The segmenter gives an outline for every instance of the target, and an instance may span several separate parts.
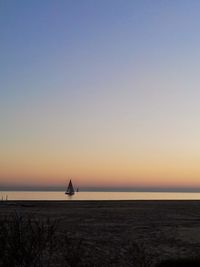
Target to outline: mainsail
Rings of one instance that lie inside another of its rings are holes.
[[[72,183],[71,178],[67,189],[65,193],[65,194],[72,195],[75,193]]]

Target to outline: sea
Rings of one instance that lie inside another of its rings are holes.
[[[47,200],[56,201],[81,201],[94,200],[92,201],[99,200],[200,200],[200,193],[188,192],[90,192],[77,192],[72,196],[65,195],[64,191],[2,191],[0,194],[0,201],[3,200],[39,200],[43,201]]]

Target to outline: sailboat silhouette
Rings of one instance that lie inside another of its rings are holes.
[[[67,189],[65,193],[65,194],[70,195],[74,195],[75,194],[74,187],[73,187],[71,179],[70,179]]]

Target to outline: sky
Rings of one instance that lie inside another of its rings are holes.
[[[132,187],[200,187],[200,75],[200,1],[195,0],[187,1],[103,0],[99,1],[87,0],[29,0],[0,0],[0,7],[0,186],[64,186],[70,176],[79,186]]]

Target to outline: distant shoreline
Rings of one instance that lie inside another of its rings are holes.
[[[147,188],[149,187],[143,188],[130,188],[124,187],[120,188],[102,187],[80,187],[80,191],[83,192],[134,192],[163,193],[200,193],[200,188]],[[67,189],[64,187],[37,187],[8,187],[0,186],[0,192],[63,192]]]

